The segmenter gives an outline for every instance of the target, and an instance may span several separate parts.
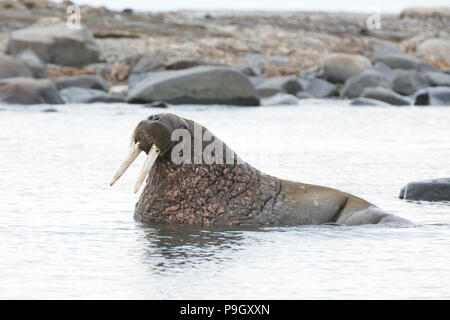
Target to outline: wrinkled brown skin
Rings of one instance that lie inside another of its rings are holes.
[[[409,221],[384,212],[370,203],[353,195],[330,188],[288,181],[264,174],[247,163],[237,164],[235,156],[235,165],[219,164],[185,164],[175,165],[171,160],[169,151],[159,156],[148,176],[146,185],[136,205],[134,217],[138,222],[181,224],[212,226],[244,226],[307,225],[328,224],[353,225],[395,222],[401,223]],[[158,114],[159,121],[171,122],[172,130],[181,127],[187,127],[193,137],[193,121],[181,118],[172,114]],[[134,142],[140,141],[144,151],[148,152],[152,143],[148,137],[149,126],[145,120],[138,125],[133,136]],[[210,143],[205,141],[203,147]],[[202,126],[203,131],[208,130]],[[229,147],[224,145],[225,150]]]

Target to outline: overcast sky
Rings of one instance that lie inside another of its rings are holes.
[[[311,1],[297,0],[259,0],[255,1],[239,0],[190,0],[186,1],[174,0],[74,0],[75,4],[89,4],[93,6],[99,6],[103,5],[112,9],[117,9],[132,8],[136,10],[157,11],[189,9],[194,10],[216,10],[220,9],[233,10],[308,10],[331,11],[366,12],[377,10],[381,10],[382,12],[397,13],[405,8],[412,7],[441,7],[450,6],[450,0],[315,0]]]

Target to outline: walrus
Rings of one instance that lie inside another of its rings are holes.
[[[249,164],[241,160],[236,153],[206,128],[192,120],[186,119],[170,113],[162,113],[150,116],[139,123],[132,134],[131,150],[110,183],[111,187],[117,181],[141,152],[145,152],[147,156],[135,187],[135,194],[146,178],[147,183],[135,207],[134,218],[138,222],[199,225],[204,226],[284,226],[330,224],[343,225],[353,225],[409,222],[407,220],[385,212],[369,202],[351,194],[327,187],[284,180],[263,173]]]

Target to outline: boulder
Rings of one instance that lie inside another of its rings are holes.
[[[0,54],[0,79],[10,78],[17,77],[32,77],[33,75],[27,66],[23,63],[17,60],[12,57],[2,54]]]
[[[419,45],[416,50],[417,54],[424,57],[428,60],[435,62],[443,62],[450,65],[450,40],[434,38],[426,40]]]
[[[404,95],[410,95],[414,93],[418,90],[429,86],[426,78],[423,73],[419,72],[415,70],[403,70],[393,79],[393,89],[397,92]]]
[[[382,62],[376,62],[374,65],[374,70],[375,70],[381,73],[387,77],[390,81],[392,81],[396,78],[397,74],[397,72],[393,69],[384,63]]]
[[[369,87],[364,89],[361,96],[365,98],[368,98],[382,101],[392,105],[402,106],[405,105],[411,105],[411,101],[407,98],[402,96],[387,88],[381,87]]]
[[[343,97],[352,98],[359,97],[362,93],[365,88],[372,87],[380,87],[391,88],[391,83],[387,77],[379,72],[374,70],[366,70],[359,74],[350,78],[346,81],[344,86],[341,91],[341,96]]]
[[[428,88],[420,89],[414,96],[414,105],[427,105],[446,106],[450,106],[450,87],[430,87]]]
[[[262,74],[260,67],[248,65],[241,65],[243,64],[236,66],[236,70],[241,72],[245,75],[249,77],[260,77]]]
[[[261,105],[266,106],[291,105],[298,105],[298,101],[299,102],[297,97],[293,95],[284,93],[277,93],[277,94],[271,97],[261,99]]]
[[[80,29],[67,29],[66,22],[48,25],[34,25],[21,29],[13,31],[7,44],[6,52],[9,54],[17,54],[26,49],[31,49],[45,63],[49,63],[66,66],[79,67],[98,61],[100,51],[96,44],[90,31],[84,27]]]
[[[12,78],[0,80],[0,101],[5,103],[29,105],[34,104],[63,104],[64,102],[58,92],[55,85],[51,80],[47,79],[19,78]]]
[[[358,97],[351,100],[350,105],[361,106],[390,106],[390,104],[379,100],[368,98],[362,97]]]
[[[342,53],[336,53],[328,55],[324,62],[324,75],[325,79],[331,82],[336,83],[344,83],[348,79],[360,73],[364,70],[372,66],[370,60],[363,56],[359,55],[354,55]]]
[[[46,72],[44,63],[41,60],[32,50],[26,49],[18,54],[16,57],[17,60],[25,64],[31,72],[33,77],[36,78],[46,78],[48,77]]]
[[[400,49],[392,42],[375,38],[371,38],[368,44],[368,47],[364,54],[366,56],[373,60],[380,56],[393,53],[399,54],[403,53],[401,49]]]
[[[261,76],[251,76],[249,77],[248,78],[252,84],[256,87],[261,84],[267,79]]]
[[[438,179],[434,179],[412,182],[408,183],[406,186],[401,189],[399,197],[401,199],[409,200],[428,201],[450,201],[450,178],[442,178]]]
[[[297,78],[293,76],[282,76],[280,77],[274,77],[268,78],[263,82],[257,86],[257,91],[261,97],[269,97],[274,95],[278,93],[288,93],[294,95],[303,89]]]
[[[450,74],[445,73],[441,72],[436,72],[430,71],[432,72],[426,72],[425,77],[428,82],[430,86],[450,86]]]
[[[259,105],[259,98],[257,92],[251,82],[241,73],[226,67],[214,66],[198,66],[191,68],[182,70],[154,72],[144,79],[134,84],[130,90],[126,98],[126,102],[137,103],[144,103],[162,100],[175,104],[217,104],[240,105]]]
[[[164,61],[162,56],[158,54],[147,54],[142,56],[141,56],[133,67],[131,71],[131,73],[135,73],[140,74],[164,69]]]
[[[309,93],[315,98],[324,98],[338,95],[338,91],[337,86],[331,83],[321,79],[313,79],[305,90]]]
[[[109,85],[107,81],[95,75],[83,74],[85,75],[81,75],[69,77],[61,77],[56,80],[56,85],[59,90],[70,87],[76,87],[90,89],[95,89],[99,90],[108,91]]]
[[[63,100],[67,103],[81,103],[79,104],[88,103],[100,102],[109,103],[116,103],[125,102],[122,98],[112,96],[102,90],[82,88],[78,87],[68,87],[60,90],[60,94]]]
[[[389,53],[391,54],[381,55],[375,59],[376,63],[378,61],[382,62],[390,67],[394,69],[402,69],[406,70],[413,69],[420,71],[436,71],[436,68],[430,64],[410,56],[403,54]]]

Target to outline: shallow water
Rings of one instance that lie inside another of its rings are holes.
[[[0,298],[104,298],[171,299],[316,298],[450,298],[450,204],[407,202],[398,199],[399,189],[409,181],[450,176],[450,108],[384,107],[355,107],[325,103],[317,105],[308,102],[300,106],[247,108],[210,106],[179,106],[167,109],[146,109],[139,106],[105,104],[60,106],[57,113],[42,113],[43,107],[23,107],[0,106]],[[266,173],[293,180],[333,187],[361,196],[390,212],[414,221],[413,227],[364,226],[352,227],[313,226],[270,228],[249,231],[142,225],[133,221],[133,209],[138,196],[132,192],[143,158],[143,154],[114,187],[109,188],[109,181],[127,152],[132,129],[141,119],[155,112],[173,112],[202,123],[230,146],[243,158]]]

